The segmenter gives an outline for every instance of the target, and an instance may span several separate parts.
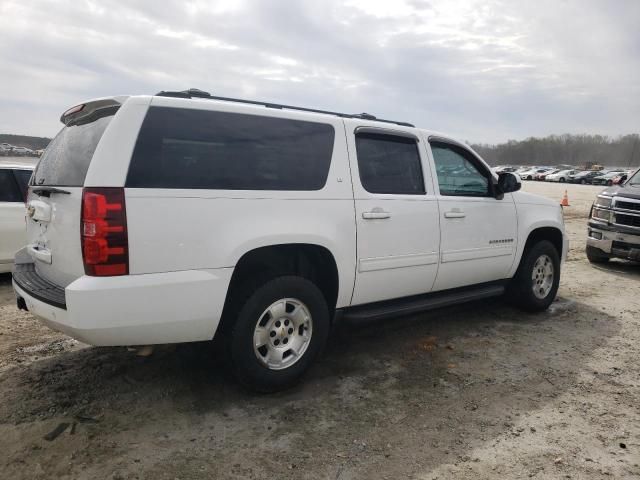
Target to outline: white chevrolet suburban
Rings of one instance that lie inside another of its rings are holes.
[[[519,191],[520,178],[507,172],[498,176],[468,146],[443,135],[365,114],[353,115],[213,96],[196,89],[155,95],[103,98],[76,105],[61,116],[64,126],[43,155],[30,182],[27,207],[28,244],[16,255],[13,280],[18,306],[41,318],[47,325],[92,345],[147,345],[217,339],[226,347],[230,364],[241,384],[266,392],[290,385],[307,369],[326,343],[332,323],[339,318],[368,319],[400,315],[506,293],[509,300],[528,311],[546,310],[555,297],[567,245],[561,208],[557,203]]]

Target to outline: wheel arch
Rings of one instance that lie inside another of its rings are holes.
[[[340,278],[337,264],[334,254],[326,247],[318,244],[308,243],[288,243],[286,244],[275,244],[257,247],[245,252],[236,263],[227,292],[222,317],[222,324],[228,325],[241,300],[237,295],[248,284],[254,283],[258,284],[269,278],[287,275],[297,275],[312,281],[321,291],[325,297],[331,314],[335,309],[340,289]]]
[[[563,233],[558,227],[552,226],[545,226],[541,227],[538,227],[530,231],[523,249],[523,253],[527,251],[531,246],[541,240],[549,240],[554,246],[558,252],[559,256],[561,256],[563,251],[564,243]]]
[[[558,226],[554,225],[545,225],[541,226],[536,226],[530,230],[518,257],[517,263],[514,262],[513,275],[517,271],[527,251],[535,244],[542,240],[548,240],[553,244],[557,251],[560,258],[562,259],[565,239],[562,229]]]

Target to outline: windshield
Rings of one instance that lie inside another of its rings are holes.
[[[639,170],[637,170],[633,176],[632,175],[627,182],[624,182],[631,185],[640,185],[640,168]]]
[[[96,118],[92,118],[90,123],[77,124],[64,127],[50,143],[39,161],[33,176],[32,184],[37,185],[60,186],[82,186],[84,182],[92,157],[104,132],[114,115],[113,109],[107,115]]]

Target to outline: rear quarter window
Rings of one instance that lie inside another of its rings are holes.
[[[279,118],[223,112],[162,107],[151,107],[143,123],[134,151],[126,183],[127,187],[150,188],[246,190],[319,190],[325,186],[331,161],[335,134],[333,126],[327,124]]]

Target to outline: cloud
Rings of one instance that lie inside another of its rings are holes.
[[[640,109],[640,31],[635,23],[640,16],[640,1],[601,2],[594,0],[519,2],[491,0],[409,0],[393,2],[375,0],[315,1],[162,1],[31,1],[3,0],[0,9],[3,26],[0,30],[0,132],[53,135],[60,126],[57,120],[64,109],[87,98],[120,94],[148,94],[168,89],[200,88],[220,95],[245,97],[350,112],[367,112],[447,132],[472,141],[487,142],[564,132],[595,132],[613,135],[636,130]]]

